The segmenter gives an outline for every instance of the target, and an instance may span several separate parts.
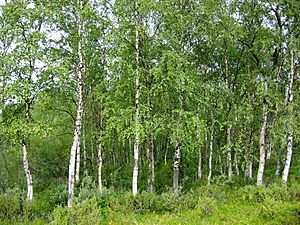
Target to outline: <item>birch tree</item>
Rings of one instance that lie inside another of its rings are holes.
[[[75,175],[76,157],[77,159],[77,163],[80,156],[80,139],[82,122],[83,108],[83,81],[85,69],[85,64],[83,52],[83,47],[82,38],[84,31],[82,18],[83,2],[80,0],[78,0],[76,7],[76,19],[78,44],[77,48],[78,60],[76,71],[76,85],[77,83],[76,92],[77,101],[76,103],[77,107],[73,141],[71,148],[70,155],[69,169],[68,188],[68,207],[72,207],[73,201],[74,191],[75,179]],[[79,171],[79,164],[78,162],[77,167]]]

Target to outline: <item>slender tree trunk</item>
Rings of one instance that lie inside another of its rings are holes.
[[[232,163],[231,148],[231,128],[229,125],[227,128],[227,144],[229,147],[227,154],[228,171],[228,181],[231,182],[232,182]]]
[[[135,21],[136,25],[135,36],[136,59],[136,71],[135,92],[136,90],[135,99],[135,133],[134,154],[134,167],[133,171],[132,190],[133,196],[136,196],[137,192],[138,178],[138,166],[139,160],[140,140],[140,133],[139,128],[140,124],[139,119],[140,121],[139,108],[139,98],[140,94],[139,65],[139,40],[138,19],[138,13],[137,8],[138,10],[138,4],[136,0],[135,7]]]
[[[287,139],[287,154],[284,169],[282,175],[282,182],[287,184],[290,167],[292,157],[293,143],[293,138],[294,130],[293,132],[292,122],[290,121],[287,126],[288,130]],[[289,83],[287,88],[288,90],[288,101],[286,105],[287,109],[287,116],[291,118],[289,119],[292,120],[293,108],[291,104],[293,103],[293,90],[294,70],[294,53],[291,49],[291,67],[289,77]]]
[[[212,122],[211,132],[210,137],[210,141],[209,150],[210,148],[209,157],[209,164],[208,169],[209,167],[208,179],[207,177],[208,181],[208,184],[210,184],[212,175],[212,165],[213,149],[213,136],[214,130],[213,132],[214,128],[214,122]]]
[[[280,171],[281,167],[280,163],[280,159],[277,159],[276,169],[275,174],[275,176],[280,176]]]
[[[31,202],[33,199],[33,181],[31,173],[29,166],[28,157],[27,158],[28,152],[28,144],[24,137],[24,139],[22,141],[22,155],[23,167],[26,179],[27,185],[27,201]],[[27,124],[30,122],[30,116],[31,100],[27,99],[25,101],[25,120]]]
[[[92,137],[91,140],[91,162],[92,172],[94,172],[94,157],[95,159],[94,154],[94,137]]]
[[[207,175],[208,177],[209,169],[209,143],[208,136],[208,132],[206,129],[205,136],[205,157],[206,169]]]
[[[253,139],[253,131],[250,131],[249,140],[249,146],[250,146],[248,151],[246,153],[246,164],[244,176],[244,181],[247,182],[251,180],[252,178],[252,158],[251,160],[252,155]]]
[[[268,112],[268,104],[266,99],[264,97],[263,106],[263,117],[262,124],[260,132],[259,146],[260,152],[260,158],[258,171],[257,178],[257,185],[259,186],[263,184],[263,176],[265,164],[265,139],[267,126]],[[266,78],[264,78],[264,90],[265,94],[267,94],[268,86],[267,86],[268,84]]]
[[[267,152],[266,159],[270,159],[272,154],[272,146],[270,142],[268,148]]]
[[[197,178],[198,179],[200,180],[202,177],[202,157],[201,148],[202,147],[198,146],[198,163]],[[199,129],[200,129],[197,125],[197,141],[200,142],[200,133],[199,135],[200,131]],[[198,105],[197,110],[197,117],[199,120],[199,113],[200,109]]]
[[[248,171],[249,175],[249,180],[252,180],[253,176],[253,173],[252,170],[253,172],[252,167],[253,164],[251,159],[249,162],[249,168],[248,166],[249,173]]]
[[[103,189],[102,175],[103,165],[103,148],[104,150],[103,141],[103,111],[104,113],[103,103],[101,99],[100,106],[100,115],[98,127],[99,131],[98,155],[98,188],[101,193]]]
[[[152,191],[154,190],[155,174],[155,165],[154,150],[154,145],[153,138],[152,136],[151,147],[151,155],[150,153],[151,161],[151,177]]]
[[[167,159],[168,153],[169,143],[167,140],[166,147],[166,148],[164,156],[164,164],[167,165]]]
[[[174,150],[173,167],[173,189],[175,193],[177,193],[179,189],[179,174],[180,158],[181,157],[180,146],[181,145],[180,141],[176,141],[175,152]]]
[[[153,138],[151,134],[148,134],[147,139],[147,147],[146,145],[147,150],[148,168],[148,181],[147,179],[148,187],[148,192],[153,192],[154,186],[154,162],[153,145]]]
[[[237,151],[235,151],[234,158],[235,166],[235,170],[237,178],[239,179],[240,173],[238,161],[238,158]]]
[[[179,139],[176,141],[174,154],[173,159],[173,189],[175,193],[177,193],[179,189],[179,174],[180,166],[181,148],[182,141],[183,140]],[[179,98],[180,106],[180,110],[184,109],[183,108],[183,104],[181,92]],[[180,124],[179,123],[179,127],[181,127],[181,116],[179,115],[178,119]]]
[[[83,126],[82,129],[82,133],[83,131],[82,137],[83,153],[83,167],[84,171],[87,170],[86,162],[87,160],[86,144],[85,130]]]
[[[222,156],[221,149],[221,139],[219,136],[217,139],[217,144],[218,148],[217,150],[218,160],[216,161],[219,161],[215,163],[217,164],[218,162],[219,166],[218,164],[219,168],[220,174],[221,177],[225,177],[223,170]]]
[[[101,135],[99,135],[98,153],[98,188],[101,193],[103,189],[102,178],[102,169],[103,163],[102,154],[103,148]]]
[[[83,4],[81,0],[76,0],[79,8],[77,14],[78,36],[79,40],[78,41],[78,54],[79,60],[78,62],[76,75],[77,81],[77,114],[75,124],[74,135],[70,153],[69,169],[68,188],[68,207],[72,207],[73,201],[74,190],[75,176],[76,153],[80,141],[81,129],[81,124],[83,112],[83,81],[84,69],[85,65],[83,56],[81,39],[83,32],[83,28],[81,16],[81,11],[83,8]]]
[[[78,183],[80,179],[80,155],[81,143],[80,138],[77,144],[76,151],[76,160],[75,175],[75,183]]]
[[[201,149],[199,146],[198,151],[198,165],[197,178],[200,180],[202,177],[202,160]]]
[[[30,171],[29,166],[27,155],[27,144],[25,140],[23,140],[22,143],[22,151],[23,157],[22,162],[23,160],[23,166],[26,178],[27,184],[27,201],[31,202],[33,199],[33,185],[32,176]]]

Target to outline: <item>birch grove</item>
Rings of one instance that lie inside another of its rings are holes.
[[[106,0],[46,1],[13,0],[1,2],[0,25],[0,169],[3,180],[0,190],[4,192],[17,186],[21,190],[27,192],[26,199],[34,203],[36,193],[56,185],[66,191],[67,207],[73,207],[81,198],[85,190],[94,189],[102,196],[107,190],[128,191],[136,198],[145,191],[155,194],[172,190],[177,197],[183,192],[206,185],[223,184],[232,187],[245,185],[268,186],[274,183],[288,184],[297,181],[297,166],[299,162],[299,65],[300,61],[299,28],[299,6],[293,1],[188,1],[184,0],[148,1],[110,1]]]

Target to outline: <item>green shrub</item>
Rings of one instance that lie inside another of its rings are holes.
[[[205,216],[213,214],[213,213],[215,210],[217,201],[211,198],[205,197],[204,198],[200,198],[196,207],[196,210],[201,213],[201,215]]]
[[[102,217],[101,211],[98,206],[96,197],[91,198],[80,203],[76,204],[71,208],[70,208],[59,206],[55,208],[52,214],[53,219],[51,223],[49,224],[58,225],[74,225],[72,224],[81,225],[92,225],[101,224],[102,219],[103,221],[103,215]]]
[[[62,205],[63,206],[67,204],[67,200],[68,194],[67,185],[63,184],[64,185],[58,185],[54,188],[50,188],[51,192],[50,196],[49,197],[49,201],[50,201],[52,206],[54,207],[58,205]]]
[[[20,190],[18,189],[10,189],[4,194],[0,195],[0,219],[10,219],[16,217],[20,217],[23,213],[23,205],[22,194]]]
[[[244,187],[239,190],[238,194],[241,199],[245,201],[262,202],[264,202],[265,199],[270,198],[276,200],[291,201],[295,201],[300,200],[300,185],[294,185],[289,187],[285,185],[278,184],[274,184],[268,187],[248,185]]]
[[[200,197],[206,197],[220,201],[225,202],[226,202],[228,198],[228,194],[230,193],[228,187],[226,186],[210,185],[206,185],[208,186],[203,186],[198,188],[196,191]]]
[[[289,202],[279,201],[269,197],[265,199],[265,200],[262,204],[260,215],[267,221],[269,221],[268,224],[299,224],[300,218],[300,204],[299,202],[295,204],[290,204]]]

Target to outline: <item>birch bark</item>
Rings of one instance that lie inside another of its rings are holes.
[[[103,158],[103,124],[103,105],[101,100],[100,112],[100,116],[99,121],[100,119],[99,130],[99,135],[98,152],[98,189],[101,193],[103,189],[102,176]]]
[[[214,126],[214,122],[212,122],[211,131],[210,137],[209,152],[209,168],[208,179],[207,177],[208,181],[208,184],[210,184],[212,175],[212,165],[213,149],[213,140]]]
[[[201,149],[202,148],[198,147],[198,163],[197,178],[200,179],[202,178],[202,156]],[[197,141],[199,141],[200,136],[199,132],[200,133],[199,127],[197,125]],[[199,115],[200,109],[198,105],[197,110],[197,118],[199,118]]]
[[[282,182],[287,184],[290,167],[292,157],[293,145],[293,136],[294,132],[291,124],[288,124],[287,145],[287,154],[284,169],[282,175]],[[291,105],[293,102],[293,85],[295,65],[294,64],[294,53],[291,49],[290,55],[291,53],[291,67],[289,75],[289,83],[287,87],[288,91],[288,101],[286,105],[288,113],[288,116],[291,116],[292,112],[292,105]]]
[[[231,182],[232,182],[232,164],[231,149],[231,127],[229,125],[227,128],[227,144],[230,148],[230,149],[228,149],[227,157],[228,169],[228,181]]]
[[[257,185],[259,186],[263,184],[263,177],[265,162],[265,138],[267,126],[268,112],[268,104],[266,99],[264,97],[263,106],[263,119],[260,132],[259,146],[260,154],[260,158],[258,171],[257,178]],[[264,84],[263,82],[264,88],[265,94],[266,94],[268,90],[268,85],[267,80],[268,79],[264,78]]]
[[[180,145],[181,145],[180,141],[177,140],[176,142],[174,154],[173,163],[173,189],[175,193],[177,193],[179,189],[179,170],[181,153],[180,150]]]
[[[136,1],[135,4],[135,25],[136,23],[135,38],[136,58],[136,69],[135,92],[135,132],[134,153],[134,165],[132,183],[132,192],[133,196],[136,196],[137,192],[138,178],[138,169],[139,159],[140,139],[140,133],[139,129],[140,121],[139,123],[140,118],[139,111],[139,98],[140,94],[139,65],[139,40],[138,19],[138,1]]]
[[[77,27],[78,37],[78,62],[76,74],[77,84],[77,88],[76,92],[77,98],[77,105],[76,118],[74,132],[73,142],[71,147],[70,156],[69,167],[68,190],[68,207],[72,207],[73,201],[74,189],[75,177],[76,155],[78,147],[80,141],[81,129],[81,124],[83,112],[83,77],[85,70],[85,65],[82,48],[82,42],[81,38],[83,34],[83,28],[81,12],[83,8],[83,3],[81,0],[77,0],[78,7],[77,16],[76,14],[77,23],[78,29]]]

